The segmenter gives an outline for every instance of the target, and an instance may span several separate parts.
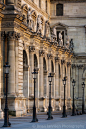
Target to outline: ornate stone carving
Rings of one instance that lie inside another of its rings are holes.
[[[44,50],[39,50],[39,56],[44,56],[44,52],[45,54]]]
[[[34,52],[35,51],[35,47],[33,46],[29,46],[29,50],[30,52]]]

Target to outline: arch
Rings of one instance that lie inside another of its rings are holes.
[[[38,66],[38,62],[36,54],[34,54],[34,68],[37,68]]]
[[[56,7],[56,16],[63,16],[63,4],[57,4]]]
[[[28,97],[28,61],[27,54],[25,50],[23,50],[23,92],[25,97]]]
[[[22,7],[22,9],[26,11],[27,12],[29,8],[28,7],[25,3]]]
[[[46,61],[44,56],[43,59],[43,69],[46,70]]]
[[[52,59],[51,62],[51,72],[54,72],[54,67]]]

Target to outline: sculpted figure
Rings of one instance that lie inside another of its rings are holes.
[[[62,31],[60,31],[59,34],[59,45],[62,46],[63,44],[62,33]]]
[[[46,25],[46,37],[50,38],[50,27],[49,23],[46,22],[45,27]]]
[[[42,32],[42,23],[41,18],[42,17],[38,16],[37,27],[37,32],[40,33]]]
[[[69,41],[69,37],[67,35],[66,42],[65,48],[66,47],[68,50],[69,48],[70,42]]]
[[[69,46],[71,53],[73,50],[74,46],[73,39],[71,39],[70,44],[70,48]]]
[[[28,21],[27,20],[28,26],[29,27],[32,29],[32,20],[31,13],[31,9],[29,7],[27,19]]]

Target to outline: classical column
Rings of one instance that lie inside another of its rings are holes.
[[[67,98],[70,98],[70,73],[71,63],[69,62],[67,62]]]
[[[29,60],[30,64],[30,69],[29,73],[30,71],[29,78],[29,96],[32,97],[34,96],[34,88],[33,81],[33,77],[32,73],[34,69],[34,55],[35,47],[34,46],[30,46],[29,49],[29,53],[30,51],[29,56],[29,58],[30,62]]]
[[[23,97],[23,42],[21,38],[18,40],[18,45],[19,43],[18,48],[18,90],[20,98],[22,95]]]
[[[39,97],[44,97],[44,86],[43,77],[44,79],[43,74],[43,58],[44,52],[40,50],[39,53],[39,70],[40,68],[39,75],[40,76],[39,83]]]
[[[58,61],[59,61],[57,57],[55,59],[55,74],[56,72],[55,77],[55,99],[59,97],[59,72]]]
[[[13,32],[8,32],[8,50],[9,48],[8,55],[8,62],[10,66],[9,72],[9,76],[8,87],[8,97],[10,95],[11,96],[15,96],[15,33]]]

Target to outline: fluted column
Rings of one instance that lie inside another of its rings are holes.
[[[8,44],[9,48],[8,57],[8,62],[10,66],[9,72],[9,76],[8,87],[8,95],[10,95],[14,96],[15,94],[15,36],[14,32],[9,32],[8,35]]]

